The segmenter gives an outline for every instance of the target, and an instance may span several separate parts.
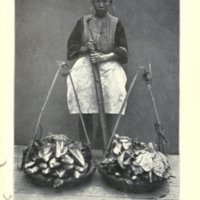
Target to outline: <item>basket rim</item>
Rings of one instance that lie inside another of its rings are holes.
[[[161,187],[165,184],[167,183],[167,179],[163,179],[155,182],[150,183],[144,182],[134,182],[133,180],[132,184],[128,184],[124,179],[125,178],[117,177],[116,177],[113,175],[108,174],[102,167],[100,163],[98,166],[98,170],[102,177],[104,181],[106,181],[107,184],[114,188],[119,190],[131,192],[135,193],[139,193],[150,192],[155,190]]]

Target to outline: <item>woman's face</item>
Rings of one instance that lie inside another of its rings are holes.
[[[111,3],[111,0],[92,0],[92,3],[96,12],[96,15],[99,17],[103,17],[105,16],[107,12],[109,7],[110,7]]]

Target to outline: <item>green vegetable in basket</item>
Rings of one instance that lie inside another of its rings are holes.
[[[69,165],[73,165],[74,163],[74,159],[67,154],[66,154],[62,157],[61,161],[64,163]]]
[[[56,172],[56,176],[60,177],[58,178],[63,178],[65,176],[66,172],[66,170],[61,168],[62,169],[57,169]]]
[[[41,175],[47,182],[51,182],[54,187],[59,187],[65,183],[65,181],[72,181],[81,177],[87,173],[91,165],[91,153],[89,148],[85,145],[83,143],[70,140],[65,136],[61,135],[54,135],[50,133],[48,136],[39,141],[34,141],[31,147],[29,146],[24,150],[21,168],[23,169],[25,173],[30,175],[35,176]],[[28,150],[30,152],[27,160],[26,158],[27,154]]]
[[[27,168],[31,167],[36,164],[35,163],[34,161],[29,161],[31,162],[26,163],[24,167]]]
[[[50,174],[51,170],[49,167],[45,169],[44,169],[41,171],[43,175],[47,175]]]
[[[75,166],[75,169],[81,173],[82,173],[87,170],[88,164],[85,164],[85,167],[81,167],[78,165]]]
[[[25,168],[26,173],[31,174],[37,174],[39,171],[39,167],[37,166],[33,166],[35,167]]]
[[[39,163],[38,165],[40,169],[44,169],[48,168],[48,164],[44,162]]]
[[[85,160],[80,150],[75,148],[69,148],[69,150],[70,154],[71,154],[78,164],[79,164],[83,167],[85,167],[86,163],[85,164]]]
[[[101,162],[100,166],[107,173],[116,177],[123,177],[125,182],[129,185],[133,184],[133,182],[142,182],[153,183],[153,182],[161,179],[164,180],[170,177],[170,166],[168,160],[166,156],[160,152],[156,150],[155,146],[151,143],[146,145],[144,142],[140,142],[136,139],[132,140],[128,137],[124,136],[115,135],[111,147],[109,154],[110,156],[106,158]]]
[[[50,169],[51,168],[55,168],[61,165],[61,163],[57,161],[57,159],[56,158],[52,158],[49,162]]]
[[[55,149],[56,147],[55,154],[56,158],[59,158],[66,154],[68,150],[68,147],[66,146],[64,146],[64,141],[56,141],[56,145]]]

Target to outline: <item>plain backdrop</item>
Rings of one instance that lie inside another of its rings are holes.
[[[55,73],[57,69],[56,60],[66,60],[67,49],[66,48],[68,38],[78,19],[84,15],[90,13],[90,0],[15,0],[15,13],[15,144],[21,144],[26,145],[32,140],[35,124]],[[125,28],[129,47],[129,60],[128,64],[124,66],[128,78],[127,89],[132,78],[135,74],[139,66],[147,66],[150,62],[152,66],[153,82],[153,89],[160,118],[163,124],[168,142],[170,153],[179,153],[179,0],[114,0],[115,10],[115,15],[120,18]],[[156,135],[154,128],[155,117],[151,100],[141,72],[137,80],[135,87],[130,96],[127,107],[126,114],[119,123],[118,134],[137,138],[145,142],[155,141]],[[60,75],[58,78],[55,86],[46,108],[41,122],[43,127],[43,136],[49,132],[66,134],[73,139],[78,139],[78,117],[75,115],[69,115],[66,99],[66,88],[65,79]]]

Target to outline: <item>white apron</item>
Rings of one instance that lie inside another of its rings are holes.
[[[127,79],[124,71],[122,67],[118,62],[114,61],[109,61],[99,65],[100,74],[103,93],[104,103],[105,112],[111,114],[118,114],[122,105],[124,99],[126,95],[126,91],[125,87]],[[94,82],[94,78],[91,64],[88,56],[82,57],[77,60],[74,65],[72,69],[71,74],[75,87],[78,97],[82,113],[87,114],[98,113],[98,107],[95,88]],[[69,77],[67,79],[67,101],[70,114],[75,114],[79,113],[73,89]],[[125,112],[125,107],[123,113]]]

